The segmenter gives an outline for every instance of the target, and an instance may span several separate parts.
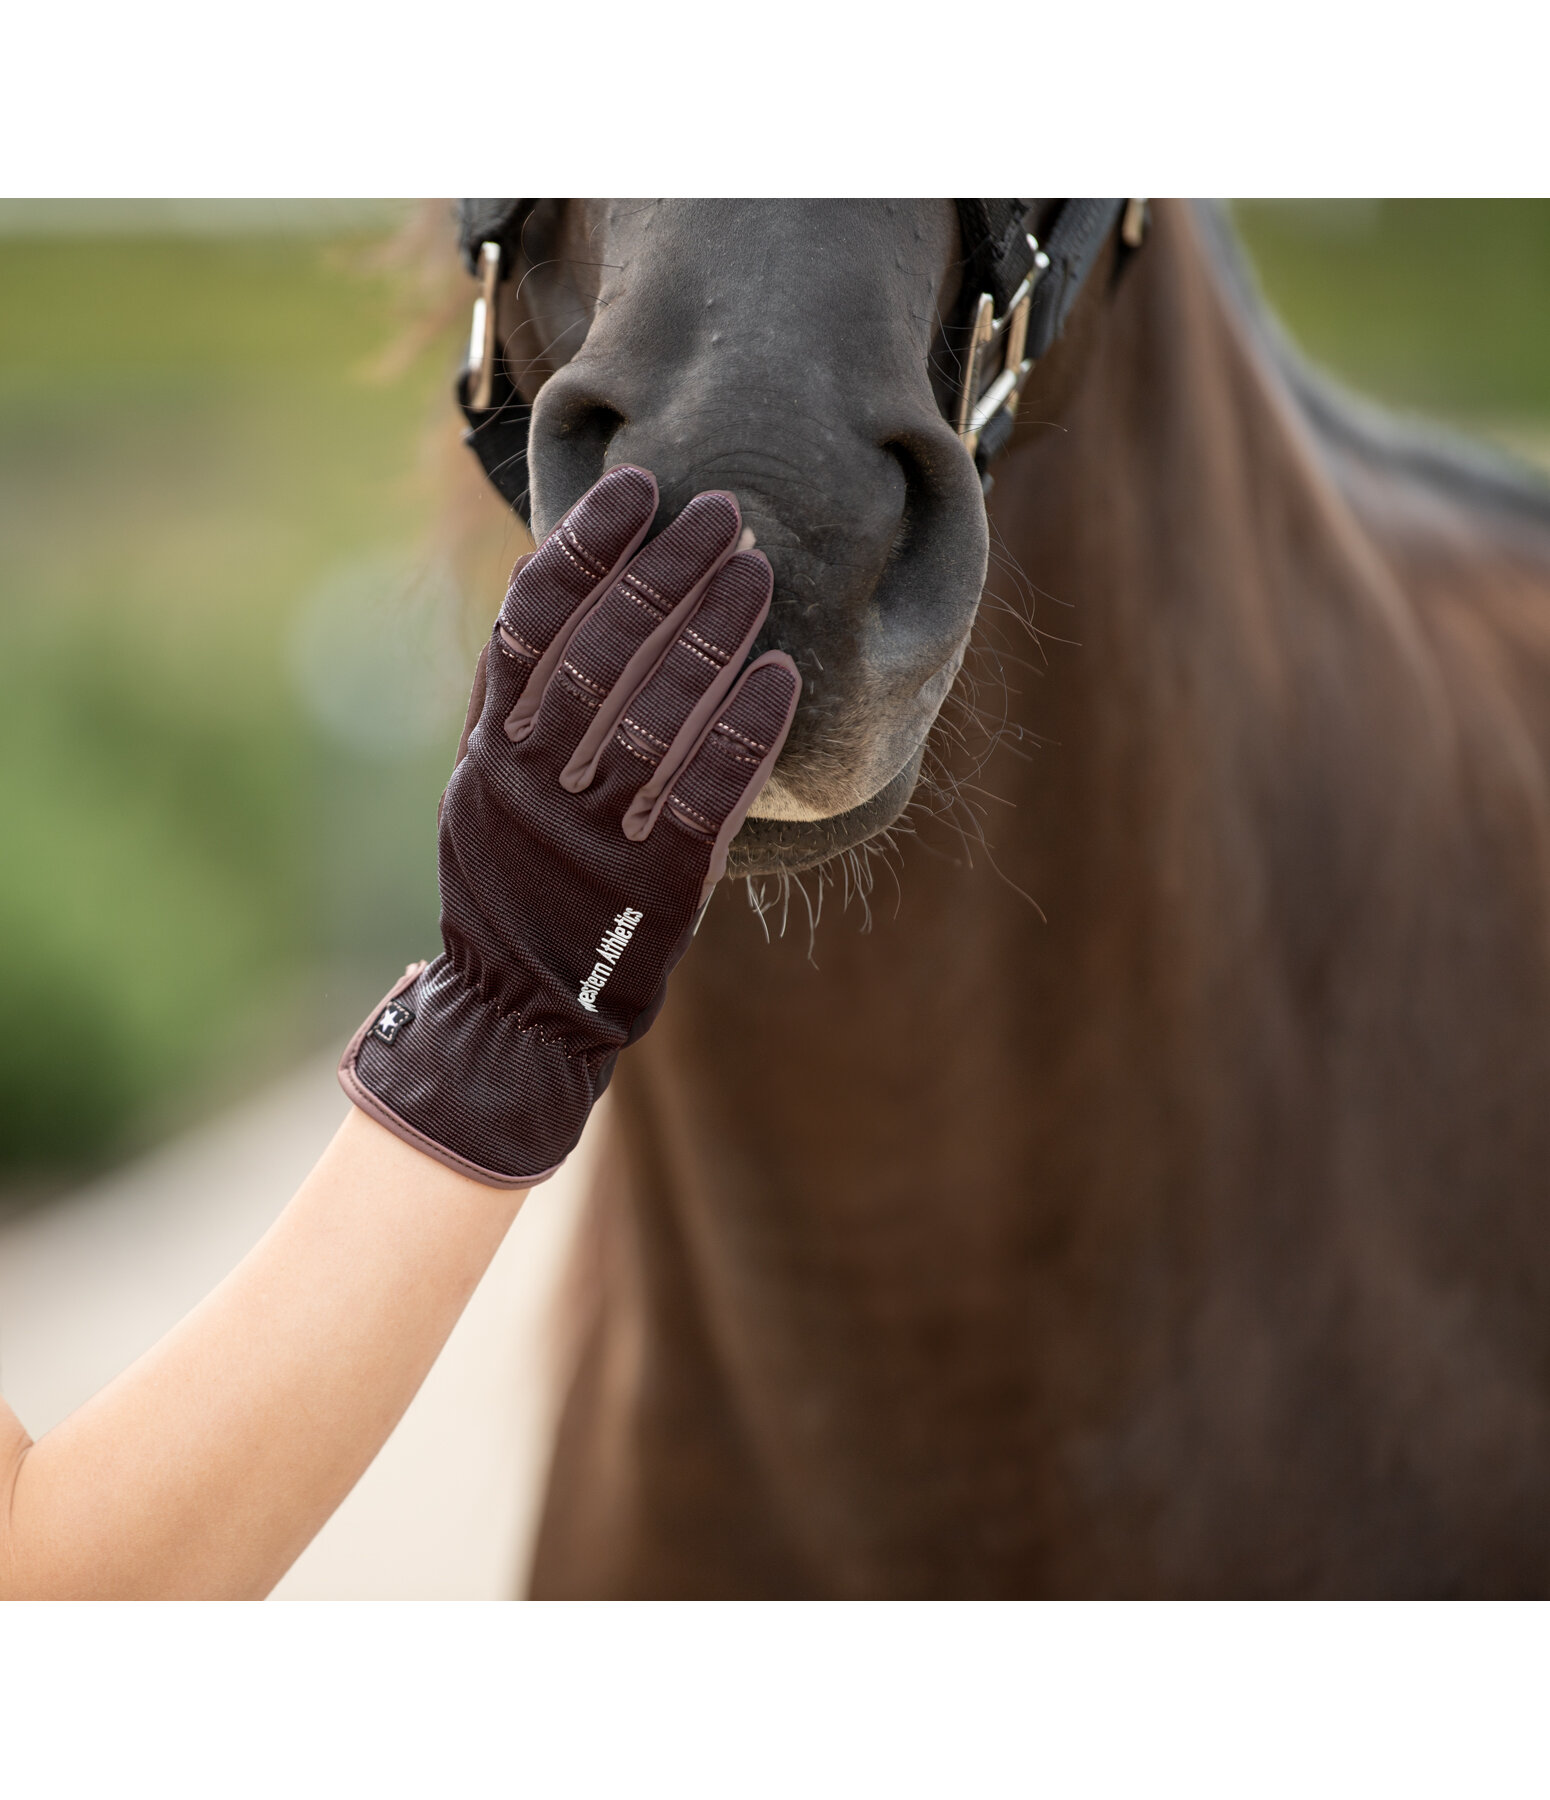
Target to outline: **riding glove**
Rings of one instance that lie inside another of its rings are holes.
[[[794,663],[780,651],[745,661],[769,608],[774,576],[761,553],[737,550],[742,519],[730,493],[704,492],[644,548],[658,503],[652,475],[624,465],[607,473],[516,572],[478,667],[458,760],[443,799],[438,840],[443,954],[410,969],[357,1031],[340,1064],[341,1083],[356,1105],[429,1155],[493,1186],[527,1186],[553,1173],[576,1143],[620,1051],[648,1029],[726,862],[728,846],[784,745],[801,686]]]

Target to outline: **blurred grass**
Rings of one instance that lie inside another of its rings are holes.
[[[399,329],[394,278],[368,272],[361,240],[198,237],[0,238],[0,934],[12,951],[7,1030],[0,1033],[0,1168],[89,1162],[151,1132],[338,1024],[435,938],[434,807],[456,739],[456,718],[401,756],[371,757],[331,739],[298,699],[291,646],[298,610],[327,574],[388,550],[413,559],[431,500],[417,474],[423,436],[456,350],[442,342],[400,381],[371,382],[360,371]]]
[[[1402,410],[1439,415],[1550,465],[1550,200],[1237,201],[1232,212],[1273,306],[1311,357],[1352,385]]]
[[[154,208],[108,233],[97,202],[85,232],[56,217],[42,236],[0,208],[0,933],[12,956],[0,1043],[0,1175],[74,1170],[172,1127],[264,1070],[349,1025],[406,961],[435,947],[434,810],[457,736],[456,706],[401,735],[333,730],[297,677],[298,644],[330,646],[369,634],[372,615],[351,599],[394,564],[420,564],[435,497],[420,471],[427,421],[444,417],[463,324],[445,330],[400,379],[374,382],[361,373],[401,328],[402,282],[370,264],[368,237],[300,231],[295,208],[221,232],[219,211],[201,203],[196,230],[162,230]],[[1233,210],[1274,304],[1317,360],[1387,402],[1441,413],[1537,452],[1550,440],[1550,208],[1539,203],[1241,203]],[[389,662],[362,677],[390,723],[417,671]],[[401,618],[384,595],[381,636],[396,643]],[[487,617],[499,594],[479,592],[465,611]],[[438,607],[439,575],[416,605]]]

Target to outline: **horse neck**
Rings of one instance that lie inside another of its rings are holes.
[[[1006,565],[1018,567],[1038,590],[1034,630],[1081,646],[1079,655],[1052,658],[1050,686],[1081,695],[1103,737],[1147,738],[1161,716],[1170,729],[1207,704],[1213,733],[1222,731],[1224,692],[1296,659],[1314,613],[1318,623],[1341,630],[1357,615],[1384,620],[1391,638],[1407,637],[1407,608],[1367,531],[1337,487],[1317,440],[1275,364],[1223,283],[1189,207],[1159,204],[1151,238],[1111,295],[1089,310],[1069,363],[1052,369],[1053,407],[1043,414],[1037,385],[1028,395],[1022,444],[992,503],[993,536],[1005,554],[986,589],[991,603],[1015,601]],[[1132,713],[1115,703],[1116,684],[1142,708]]]
[[[1071,367],[1053,369],[1050,391],[1030,386],[1019,435],[992,498],[993,569],[986,596],[988,635],[1011,648],[1012,631],[997,607],[1019,606],[1021,581],[1035,588],[1033,668],[1008,681],[1010,718],[1043,744],[1023,761],[999,754],[978,780],[1018,811],[995,809],[998,856],[1050,916],[1051,935],[1102,983],[1134,982],[1136,968],[1169,966],[1181,981],[1205,964],[1230,968],[1235,949],[1266,929],[1266,896],[1289,882],[1302,910],[1274,921],[1293,955],[1315,958],[1334,926],[1344,874],[1360,851],[1363,817],[1382,813],[1390,754],[1415,736],[1427,665],[1411,614],[1370,534],[1343,497],[1283,379],[1227,291],[1187,206],[1158,205],[1151,239],[1113,288],[1076,318]],[[972,665],[980,714],[995,711],[994,648],[984,644]],[[985,906],[1008,904],[987,888]]]

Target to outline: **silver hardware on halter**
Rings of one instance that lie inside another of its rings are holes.
[[[1148,201],[1144,198],[1129,198],[1127,202],[1120,229],[1121,238],[1126,247],[1132,249],[1140,248],[1144,241],[1149,222]]]
[[[1033,267],[1012,297],[1003,316],[995,319],[993,296],[981,293],[972,330],[956,423],[958,435],[971,457],[976,454],[981,433],[1004,410],[1015,419],[1022,389],[1034,363],[1024,355],[1033,291],[1050,266],[1048,256],[1040,249],[1036,239],[1029,234],[1027,241],[1033,256]],[[980,395],[986,353],[1001,339],[1001,368]]]
[[[1026,355],[1032,298],[1037,285],[1050,268],[1050,259],[1031,234],[1026,237],[1033,265],[999,318],[995,318],[993,295],[980,294],[971,331],[955,424],[958,436],[971,457],[977,460],[982,435],[1005,413],[1009,428],[991,446],[991,455],[1006,439],[1035,359]],[[1120,223],[1120,241],[1132,251],[1142,246],[1149,226],[1148,200],[1133,197],[1124,203]],[[993,376],[988,373],[987,356],[1000,341],[999,367]],[[1112,229],[1113,213],[1108,213],[1104,231]],[[990,477],[982,472],[988,494]],[[1064,296],[1066,306],[1075,296]]]
[[[495,367],[496,293],[499,278],[501,253],[499,243],[487,241],[482,244],[480,255],[481,292],[474,302],[469,351],[468,389],[470,406],[478,410],[488,410],[492,404]]]

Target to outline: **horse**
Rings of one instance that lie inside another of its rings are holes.
[[[793,734],[652,1033],[619,1064],[575,1270],[576,1359],[555,1443],[529,1585],[534,1595],[639,1597],[1518,1596],[1550,1591],[1550,493],[1529,473],[1348,397],[1298,358],[1255,292],[1219,213],[1153,201],[1139,250],[1109,231],[1055,339],[1030,369],[990,484],[952,417],[976,323],[962,208],[949,201],[569,201],[511,211],[487,326],[522,418],[531,518],[540,537],[608,465],[652,468],[668,520],[700,489],[730,488],[777,577],[763,648],[787,649],[806,683]],[[1060,203],[1030,210],[1035,241]]]

